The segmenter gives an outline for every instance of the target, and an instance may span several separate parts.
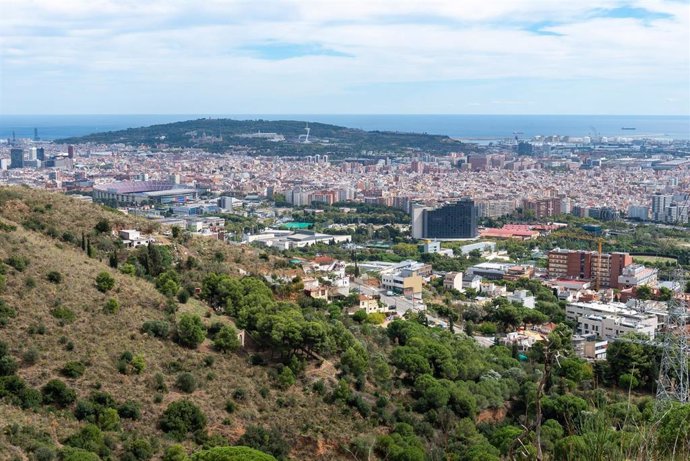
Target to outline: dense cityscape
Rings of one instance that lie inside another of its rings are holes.
[[[0,461],[687,461],[690,457],[690,5],[687,0],[486,1],[482,0],[258,0],[170,1],[0,0]]]

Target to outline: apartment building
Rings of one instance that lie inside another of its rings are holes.
[[[598,252],[592,251],[554,249],[548,253],[548,274],[550,278],[576,279],[599,280],[601,288],[620,288],[619,278],[623,273],[623,269],[633,263],[632,258],[628,253],[615,252],[599,254]]]
[[[574,302],[566,305],[566,318],[577,323],[577,334],[582,335],[595,335],[599,338],[606,339],[614,339],[628,333],[639,333],[653,339],[659,325],[658,318],[654,313],[635,310],[622,303]]]

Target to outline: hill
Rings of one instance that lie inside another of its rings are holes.
[[[58,194],[21,188],[0,188],[0,460],[272,460],[390,460],[395,461],[537,459],[597,460],[620,459],[686,459],[690,451],[690,405],[667,405],[660,414],[653,405],[653,378],[659,355],[647,346],[633,342],[610,344],[607,361],[592,364],[576,357],[571,345],[572,328],[562,323],[527,353],[497,345],[485,349],[467,335],[429,327],[424,313],[381,325],[377,315],[344,315],[344,309],[359,302],[357,295],[329,301],[304,297],[301,274],[278,256],[176,232],[168,239],[149,223]],[[527,318],[563,315],[553,293],[531,280],[520,285],[538,296],[537,309],[527,310],[499,298],[492,306],[431,306],[441,316],[457,319],[469,333],[527,323]],[[123,249],[113,229],[149,226],[158,243],[132,250]],[[245,346],[240,345],[238,329],[244,331]]]
[[[72,144],[87,143],[122,143],[132,145],[145,145],[152,147],[163,145],[170,147],[199,147],[214,152],[221,152],[232,146],[248,146],[255,154],[266,155],[310,155],[331,153],[339,156],[358,155],[363,151],[399,152],[409,149],[416,149],[434,153],[443,153],[472,148],[446,136],[415,133],[376,131],[367,131],[320,123],[309,123],[309,143],[304,143],[306,121],[280,121],[215,119],[208,118],[101,133],[97,133],[81,137],[56,140],[55,142]],[[283,141],[277,141],[267,138],[246,136],[258,133],[275,133],[284,137]]]

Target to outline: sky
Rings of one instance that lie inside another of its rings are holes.
[[[446,1],[368,0],[203,0],[0,0],[0,114],[549,114],[690,115],[690,0],[450,0]]]

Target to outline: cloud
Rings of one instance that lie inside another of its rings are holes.
[[[3,0],[0,6],[0,106],[4,112],[162,112],[295,112],[298,107],[322,112],[424,112],[468,106],[463,96],[480,105],[476,108],[509,110],[522,104],[493,105],[491,101],[533,101],[527,109],[537,112],[587,110],[569,88],[593,95],[591,111],[614,113],[620,111],[690,113],[690,96],[686,78],[690,72],[690,4],[669,0],[581,0],[577,2],[555,2],[551,0],[482,0],[412,1],[358,0],[327,2],[314,0],[248,1],[118,0]],[[459,98],[451,104],[442,99]],[[525,94],[514,94],[519,87]]]

